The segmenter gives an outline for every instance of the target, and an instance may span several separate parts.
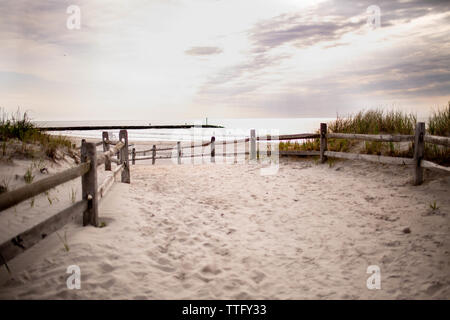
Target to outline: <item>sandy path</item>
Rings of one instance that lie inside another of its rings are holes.
[[[328,165],[316,165],[312,160],[282,163],[278,174],[271,176],[261,176],[257,165],[192,165],[132,166],[132,185],[116,183],[101,205],[101,219],[108,227],[99,229],[71,224],[66,227],[70,252],[65,252],[56,236],[50,236],[11,263],[11,268],[19,270],[0,289],[0,298],[89,298],[207,299],[287,299],[324,298],[330,299],[373,298],[450,298],[450,196],[450,177],[429,178],[423,186],[410,186],[411,172],[407,168],[338,161],[331,169]],[[66,267],[72,264],[80,265],[82,275],[82,289],[69,291],[66,286]],[[368,265],[378,265],[381,270],[381,290],[367,290]],[[438,214],[429,214],[429,204],[435,200],[439,206]],[[404,227],[409,227],[412,233],[403,233]]]

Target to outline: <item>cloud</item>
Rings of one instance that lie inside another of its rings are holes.
[[[249,31],[249,37],[255,46],[254,51],[260,52],[269,50],[285,44],[291,44],[299,48],[311,46],[321,42],[333,42],[327,47],[333,47],[345,33],[360,31],[367,24],[367,8],[374,4],[372,0],[367,0],[351,2],[343,0],[332,0],[320,4],[316,7],[294,13],[284,14],[259,22]],[[381,26],[387,27],[402,23],[407,23],[413,19],[431,14],[441,13],[450,10],[450,2],[434,0],[415,0],[402,2],[382,0],[376,2],[381,12]]]
[[[207,46],[195,46],[197,47],[192,47],[184,52],[188,55],[197,56],[203,56],[219,54],[223,52],[221,48],[217,47]]]
[[[450,90],[450,1],[424,0],[397,1],[379,0],[360,0],[356,1],[330,0],[299,9],[292,5],[281,7],[278,0],[264,2],[266,9],[262,15],[242,10],[237,16],[234,3],[222,2],[202,6],[208,13],[190,8],[177,0],[172,0],[169,8],[164,0],[152,1],[118,2],[107,6],[87,0],[74,1],[82,8],[82,30],[73,31],[66,29],[67,7],[72,1],[44,0],[35,2],[18,0],[11,2],[0,2],[0,12],[5,12],[0,22],[0,78],[1,104],[15,106],[24,102],[41,110],[45,104],[50,115],[68,100],[72,101],[72,110],[90,105],[99,105],[98,110],[120,110],[124,102],[138,106],[145,106],[151,116],[159,105],[166,103],[171,116],[195,98],[209,108],[244,113],[249,110],[277,116],[332,116],[339,110],[375,105],[379,102],[397,99],[411,105],[420,100],[434,101],[434,97],[447,97]],[[381,8],[381,30],[371,34],[365,28],[367,17],[366,10],[372,4]],[[235,21],[230,20],[206,29],[216,15],[223,16],[222,7],[229,7]],[[129,115],[134,116],[144,108],[132,106]],[[72,117],[71,111],[61,109],[61,117]],[[177,17],[186,17],[182,24]],[[234,108],[226,109],[232,103]]]
[[[373,53],[343,38],[351,32],[363,39],[366,33],[367,8],[374,4],[372,0],[354,2],[333,0],[298,12],[290,12],[260,21],[247,30],[250,47],[243,61],[224,68],[209,77],[198,93],[211,103],[229,103],[243,101],[248,108],[260,107],[261,112],[273,110],[286,116],[291,115],[336,114],[334,108],[341,109],[355,108],[358,103],[368,103],[364,106],[374,106],[380,101],[392,101],[396,99],[413,103],[417,98],[446,97],[450,91],[450,58],[448,54],[448,28],[445,23],[450,16],[441,14],[450,11],[450,1],[422,1],[418,0],[395,2],[381,0],[376,3],[381,9],[381,23],[383,38]],[[307,75],[300,68],[298,74],[286,68],[284,62],[292,66],[291,61],[297,61],[298,56],[306,57],[300,53],[319,43],[323,49],[312,51],[319,55],[329,55],[331,51],[336,52],[348,50],[348,54],[341,57],[328,56],[330,61],[336,61],[336,66],[322,74],[320,66],[312,66],[311,70],[317,67],[318,72]],[[425,23],[416,23],[415,18],[434,16]],[[391,27],[400,26],[408,24],[409,31],[399,31]],[[274,82],[271,77],[282,79],[282,83]],[[342,68],[342,62],[347,63],[350,68]],[[299,77],[302,72],[305,76]]]
[[[283,16],[277,17],[269,23],[263,23],[255,27],[249,36],[255,47],[255,51],[261,52],[272,49],[287,43],[291,43],[300,48],[310,46],[320,42],[338,40],[346,33],[358,30],[367,22],[359,21],[354,23],[346,21],[322,21],[318,22],[310,21],[300,14],[292,16]]]

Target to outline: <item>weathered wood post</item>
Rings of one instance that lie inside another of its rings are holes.
[[[226,153],[226,136],[223,136],[224,139],[223,144],[223,162],[226,163],[226,158],[227,160]]]
[[[327,152],[327,135],[326,137],[327,131],[327,124],[325,123],[321,123],[320,126],[320,159],[321,163],[324,163],[327,159],[327,158],[324,154],[326,150]]]
[[[211,162],[214,163],[215,163],[215,138],[213,135],[211,138]]]
[[[179,140],[177,143],[177,154],[178,164],[181,164],[181,144]]]
[[[247,161],[249,158],[249,138],[245,138],[244,146],[245,144],[244,157],[245,161]]]
[[[135,165],[136,151],[134,147],[132,150],[132,165]]]
[[[259,162],[260,158],[260,142],[259,138],[255,139],[257,140],[256,157],[256,158]]]
[[[152,165],[156,164],[155,163],[156,157],[156,145],[153,145],[152,150]]]
[[[256,158],[256,142],[255,129],[251,129],[250,134],[250,160],[255,160]]]
[[[237,139],[235,139],[234,142],[234,163],[237,163]]]
[[[124,169],[122,170],[121,177],[121,182],[126,183],[130,183],[129,159],[128,146],[128,137],[127,130],[120,130],[119,135],[119,140],[123,142],[124,144],[123,148],[120,151],[120,159],[119,163],[124,165]]]
[[[267,136],[267,157],[270,158],[271,156],[271,136],[269,133]]]
[[[83,227],[89,224],[94,226],[98,226],[98,208],[97,185],[97,168],[96,145],[93,143],[87,143],[83,140],[81,148],[81,162],[86,162],[90,161],[90,169],[87,173],[82,176],[82,199],[88,201],[88,206],[87,210],[83,214]]]
[[[413,185],[418,185],[422,184],[423,180],[423,173],[424,169],[421,166],[421,161],[424,155],[424,142],[425,126],[425,122],[420,122],[416,124],[415,136],[414,149],[414,162],[415,160],[413,179],[414,177]]]
[[[191,164],[194,164],[195,163],[194,154],[194,149],[195,151],[194,146],[194,142],[192,139],[191,144]]]
[[[108,132],[104,131],[102,133],[103,149],[104,153],[105,152],[110,150],[110,146],[108,142],[109,138]],[[106,157],[105,160],[105,171],[111,171],[111,161],[110,157]]]

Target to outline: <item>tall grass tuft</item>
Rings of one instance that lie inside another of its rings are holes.
[[[429,117],[427,125],[427,129],[428,133],[434,135],[450,137],[450,102],[448,102],[448,106],[445,107],[441,110],[436,111]]]
[[[39,132],[34,125],[30,120],[26,112],[24,112],[22,116],[19,110],[16,113],[9,116],[6,112],[2,112],[2,117],[0,121],[0,138],[2,141],[6,141],[12,138],[16,138],[21,141],[25,141],[29,136],[34,135]]]
[[[345,118],[337,117],[337,119],[327,124],[330,132],[337,133],[373,134],[379,134],[383,133],[390,134],[413,134],[414,132],[417,119],[416,115],[404,113],[400,111],[386,111],[378,109],[361,111],[354,115],[351,115]]]
[[[386,111],[378,109],[372,109],[344,117],[337,116],[336,120],[332,121],[328,123],[328,131],[335,133],[376,134],[397,134],[414,135],[417,121],[416,115],[406,113],[399,111]],[[412,157],[414,148],[413,143],[403,143],[360,141],[345,139],[328,139],[328,150],[332,151],[351,152],[356,152],[368,154],[393,156],[402,157]],[[429,118],[427,124],[427,134],[443,136],[450,136],[450,101],[447,107],[434,112]],[[427,143],[425,146],[425,159],[435,162],[441,165],[450,165],[450,148],[448,148]],[[304,151],[315,150],[320,150],[320,139],[314,139],[312,140],[307,140],[302,143],[296,142],[280,142],[279,146],[279,150],[300,150]],[[356,145],[359,149],[355,150]]]
[[[428,120],[427,125],[427,133],[433,135],[450,137],[450,101],[447,106],[432,113]],[[446,166],[450,165],[450,148],[433,144],[425,143],[425,159],[430,160],[438,164]]]
[[[32,122],[28,116],[27,112],[21,113],[18,111],[14,114],[9,115],[3,111],[0,121],[0,140],[2,144],[1,156],[6,156],[7,141],[19,140],[22,146],[21,153],[27,157],[33,158],[34,154],[29,146],[33,144],[38,144],[48,158],[55,160],[58,148],[65,148],[70,151],[73,146],[72,142],[67,137],[51,135],[40,131]]]

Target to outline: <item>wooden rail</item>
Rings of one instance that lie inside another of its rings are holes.
[[[425,168],[430,170],[439,172],[450,173],[450,167],[446,167],[438,165],[432,162],[426,160],[422,160],[421,162],[421,166]]]
[[[122,174],[122,182],[130,183],[130,179],[128,159],[128,136],[126,130],[121,130],[119,136],[121,141],[98,156],[96,149],[99,143],[92,143],[82,142],[81,151],[81,159],[82,163],[77,166],[9,192],[4,193],[0,195],[0,211],[5,210],[23,201],[33,197],[59,185],[79,177],[81,177],[82,189],[82,199],[69,207],[53,215],[45,220],[8,240],[0,244],[0,265],[6,264],[10,260],[78,216],[83,216],[83,226],[88,225],[99,226],[98,215],[98,205],[99,199],[103,197],[114,181],[119,172]],[[117,152],[120,152],[119,166],[113,172],[112,176],[108,177],[97,189],[97,166],[104,164],[107,171],[107,164]],[[103,133],[102,145],[107,139],[107,134]]]
[[[77,217],[82,215],[88,208],[88,200],[81,200],[76,203],[34,226],[10,239],[0,244],[0,266],[6,263],[13,258],[49,235]]]
[[[277,136],[279,137],[264,136],[260,137],[256,137],[256,140],[260,141],[265,140],[287,140],[306,139],[312,139],[319,138],[321,134],[303,133],[301,134],[281,135]]]
[[[97,159],[97,166],[101,165],[106,163],[107,160],[111,161],[110,159],[120,151],[125,145],[123,142],[119,142],[119,143],[115,145],[111,148],[98,156]],[[108,171],[111,169],[107,170]]]
[[[90,162],[86,162],[74,167],[69,169],[65,171],[40,180],[33,183],[5,193],[0,194],[0,211],[5,210],[25,200],[26,200],[66,182],[79,177],[87,173],[90,169]]]
[[[278,154],[282,156],[320,156],[320,151],[313,151],[315,150],[307,151],[298,151],[294,150],[290,151],[291,150],[287,150],[285,151],[278,151]]]
[[[98,193],[101,199],[102,198],[106,195],[106,194],[109,189],[113,184],[118,174],[124,169],[124,165],[122,164],[115,168],[112,175],[105,179],[105,180],[100,186],[98,189]]]
[[[426,143],[428,143],[440,145],[448,147],[450,147],[450,137],[445,137],[429,135],[425,135],[424,138]]]
[[[327,138],[353,139],[360,140],[370,141],[387,142],[395,142],[410,141],[414,141],[414,135],[393,135],[373,134],[375,135],[369,134],[358,134],[336,133],[328,133]]]
[[[393,157],[377,155],[360,154],[341,152],[325,151],[325,156],[330,157],[345,159],[352,160],[362,160],[366,161],[386,164],[405,165],[414,165],[414,160],[410,158]]]

